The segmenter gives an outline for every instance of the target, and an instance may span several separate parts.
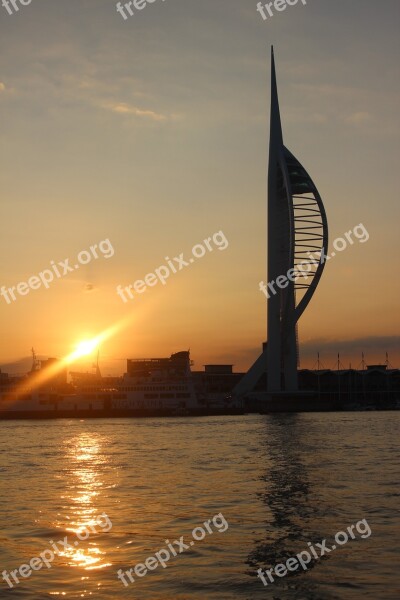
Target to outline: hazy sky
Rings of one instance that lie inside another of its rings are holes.
[[[108,370],[124,367],[122,358],[166,355],[189,347],[198,369],[206,362],[233,362],[237,370],[250,366],[266,336],[266,300],[257,286],[266,277],[266,178],[269,126],[269,50],[274,43],[285,142],[310,173],[318,187],[327,210],[331,241],[361,222],[368,229],[370,241],[350,247],[327,264],[320,286],[299,324],[303,366],[313,366],[318,348],[327,367],[333,365],[336,351],[342,351],[343,362],[357,364],[364,348],[369,362],[383,361],[386,348],[395,366],[400,366],[399,265],[399,43],[400,5],[398,0],[308,0],[263,21],[253,0],[157,0],[125,21],[110,0],[34,0],[11,16],[0,5],[0,186],[1,192],[0,285],[12,287],[67,257],[74,264],[78,252],[109,238],[116,253],[108,259],[101,258],[9,304],[0,296],[0,362],[26,357],[32,345],[43,356],[64,356],[79,342],[126,318],[116,333],[103,343],[101,353]],[[125,305],[116,294],[116,286],[133,283],[165,262],[164,257],[190,253],[194,245],[221,229],[230,243],[224,252],[214,250],[172,277],[164,287],[158,284]]]

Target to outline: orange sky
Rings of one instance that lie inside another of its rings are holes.
[[[322,196],[328,215],[331,241],[361,222],[369,230],[370,241],[350,247],[327,264],[320,286],[299,324],[302,366],[313,366],[318,349],[327,366],[333,366],[338,350],[346,363],[359,364],[364,349],[368,362],[384,362],[386,349],[394,366],[399,366],[398,189],[398,2],[387,0],[384,12],[376,2],[357,0],[340,11],[326,0],[294,7],[264,23],[252,3],[182,0],[149,7],[138,19],[124,22],[105,1],[90,0],[79,8],[45,0],[27,6],[15,16],[0,15],[0,110],[3,115],[0,148],[1,221],[2,225],[0,286],[13,287],[48,268],[51,261],[75,260],[79,252],[108,238],[115,252],[109,259],[100,258],[9,304],[0,296],[0,365],[28,356],[32,345],[41,356],[66,356],[81,339],[94,337],[117,322],[123,325],[101,345],[105,371],[122,371],[126,357],[164,356],[189,347],[197,369],[207,362],[234,362],[236,371],[250,366],[266,336],[266,301],[257,284],[266,278],[266,174],[269,127],[269,45],[275,45],[285,143],[311,174]],[[116,286],[131,284],[165,263],[165,256],[191,255],[191,247],[222,229],[230,245],[224,251],[214,250],[173,276],[124,304],[116,293]]]

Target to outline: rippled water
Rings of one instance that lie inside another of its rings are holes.
[[[42,568],[11,588],[0,578],[0,597],[40,600],[46,598],[141,598],[154,600],[258,598],[295,599],[400,599],[398,562],[400,551],[399,498],[399,433],[400,413],[377,413],[274,415],[264,416],[123,420],[64,420],[45,422],[0,422],[0,571],[17,569],[66,536],[73,546],[55,558],[50,569]],[[366,518],[373,535],[362,540],[360,536],[313,563],[307,571],[297,571],[266,586],[256,576],[257,568],[269,568],[306,549],[308,542],[332,541],[336,533]],[[126,588],[117,577],[118,569],[128,570],[166,546],[165,540],[192,539],[191,530],[221,512],[230,527],[224,532],[215,531],[183,553],[170,560],[166,569],[158,567]],[[106,532],[106,521],[85,541],[79,541],[75,534],[94,524],[103,512],[110,518],[113,527]]]

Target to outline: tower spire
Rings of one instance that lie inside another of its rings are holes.
[[[283,138],[281,122],[279,103],[276,74],[274,51],[273,45],[271,47],[271,100],[270,123],[270,150],[273,143],[283,145]]]

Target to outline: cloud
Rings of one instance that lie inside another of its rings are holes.
[[[370,121],[372,117],[370,113],[366,112],[356,112],[351,114],[345,118],[345,122],[352,124],[359,125]]]
[[[389,359],[394,366],[398,366],[400,346],[400,335],[395,336],[369,336],[345,340],[341,339],[331,339],[325,338],[300,341],[300,350],[301,368],[312,368],[316,365],[318,351],[325,367],[330,368],[335,368],[335,362],[339,352],[341,361],[345,364],[349,361],[353,361],[353,366],[358,366],[361,361],[361,355],[363,351],[367,364],[384,363],[388,351]],[[236,372],[245,372],[261,354],[261,345],[257,347],[250,347],[234,350],[230,347],[220,354],[213,357],[216,362],[234,363]]]
[[[376,360],[379,356],[382,362],[385,358],[385,353],[394,354],[396,361],[400,346],[400,336],[371,336],[345,340],[316,339],[307,341],[300,344],[300,349],[301,357],[305,359],[316,358],[317,352],[320,352],[331,357],[335,357],[338,353],[355,358],[361,358],[361,353],[365,352],[366,360],[370,356]]]
[[[375,105],[381,100],[376,92],[368,92],[367,98],[364,89],[350,86],[326,84],[293,83],[292,87],[296,99],[301,98],[301,102],[291,106],[288,114],[296,121],[311,121],[317,124],[322,124],[328,122],[345,124],[359,127],[364,126],[370,129],[374,122]],[[322,106],[325,112],[320,111]]]
[[[137,107],[131,104],[123,103],[110,102],[102,105],[102,107],[113,112],[117,114],[124,115],[132,115],[141,118],[145,118],[150,119],[154,121],[166,121],[168,116],[149,110],[144,110]]]
[[[297,93],[307,94],[311,97],[317,97],[319,100],[321,96],[327,97],[330,99],[334,98],[337,99],[352,99],[366,92],[360,88],[343,85],[338,85],[322,83],[321,84],[311,83],[300,83],[296,82],[291,84],[294,89]]]

